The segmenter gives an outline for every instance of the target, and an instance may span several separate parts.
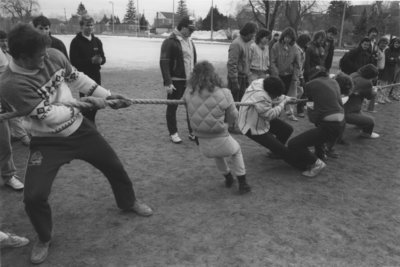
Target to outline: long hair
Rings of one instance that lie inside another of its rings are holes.
[[[213,92],[216,87],[222,87],[222,80],[215,71],[213,66],[210,62],[206,61],[201,61],[195,65],[191,76],[189,80],[189,85],[191,89],[190,93],[192,94],[196,91],[200,92],[205,89],[209,91],[209,92]]]
[[[295,43],[296,39],[296,34],[293,28],[289,27],[288,27],[284,29],[280,36],[279,42],[282,43],[283,43],[284,38],[287,36],[288,36],[293,40],[290,43],[290,45],[293,45]]]

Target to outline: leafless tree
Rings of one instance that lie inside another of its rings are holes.
[[[251,6],[254,16],[258,23],[259,23],[269,30],[272,31],[275,25],[276,17],[279,11],[283,5],[285,1],[254,0],[249,0],[249,5]]]
[[[317,0],[312,0],[314,1],[286,1],[285,16],[287,19],[290,27],[292,27],[297,33],[297,30],[301,22],[305,15],[310,13],[316,6]]]
[[[39,11],[40,6],[39,5],[38,0],[0,0],[0,8],[5,15],[10,15],[13,22],[19,21],[23,21],[25,22],[29,21],[34,13]]]

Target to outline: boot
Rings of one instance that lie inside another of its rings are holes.
[[[239,187],[238,185],[239,189],[239,194],[243,194],[247,193],[251,191],[251,187],[247,184],[246,179],[246,175],[240,175],[242,176],[237,176]]]
[[[234,180],[232,175],[229,171],[229,173],[223,176],[225,176],[225,187],[230,188],[232,187]]]

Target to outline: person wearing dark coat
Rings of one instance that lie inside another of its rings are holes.
[[[326,35],[324,31],[319,31],[314,34],[312,42],[308,45],[306,51],[305,56],[304,71],[304,75],[305,81],[309,81],[309,76],[312,69],[316,67],[323,67],[325,63],[325,51],[323,46],[326,36]]]
[[[75,36],[71,42],[70,47],[70,59],[71,63],[78,71],[82,72],[88,76],[92,79],[99,85],[101,85],[101,72],[100,74],[101,65],[105,64],[106,60],[103,49],[102,41],[93,34],[94,27],[94,21],[92,17],[88,15],[85,15],[81,17],[80,23],[81,31]],[[91,110],[82,112],[84,116],[90,120],[91,122],[95,123],[95,116],[97,112],[96,110]],[[80,93],[80,97],[88,96],[92,95],[90,91],[88,95]]]
[[[325,59],[324,63],[325,69],[329,72],[332,65],[333,58],[334,54],[335,44],[335,36],[337,35],[338,31],[336,27],[332,26],[326,32],[326,38],[324,43],[325,55]]]
[[[42,15],[33,19],[32,22],[33,26],[42,33],[49,36],[51,40],[51,48],[54,48],[62,52],[67,58],[68,60],[68,55],[67,50],[63,42],[59,39],[51,35],[50,29],[51,23],[48,18]]]
[[[340,59],[339,66],[341,70],[345,73],[349,75],[353,73],[358,71],[361,67],[374,62],[372,55],[370,51],[370,40],[368,37],[364,37],[360,42],[357,48],[355,48],[351,50],[344,54],[344,56]]]

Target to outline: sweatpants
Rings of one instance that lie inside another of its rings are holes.
[[[118,207],[123,210],[128,209],[133,206],[136,199],[131,181],[115,152],[103,137],[98,133],[93,124],[85,118],[80,127],[71,135],[67,137],[33,137],[31,141],[28,163],[25,179],[24,197],[25,209],[36,232],[40,240],[44,242],[51,240],[52,226],[52,219],[51,210],[48,200],[53,182],[61,166],[72,161],[74,159],[78,159],[86,161],[101,171],[106,177],[111,185],[112,190]],[[79,182],[79,177],[73,182]]]

